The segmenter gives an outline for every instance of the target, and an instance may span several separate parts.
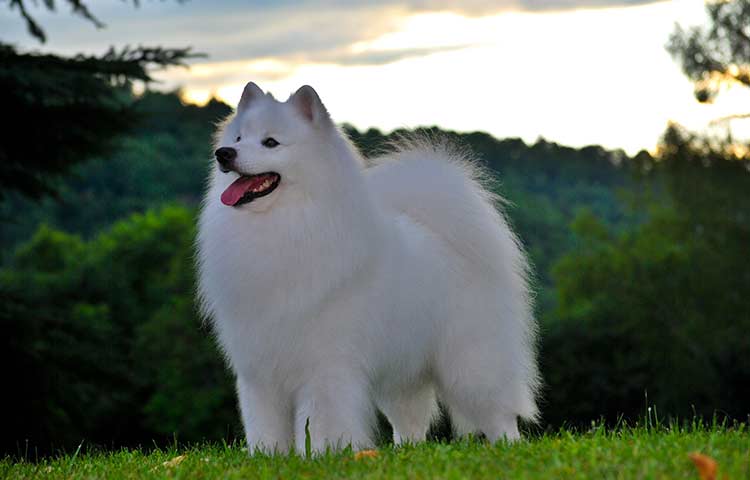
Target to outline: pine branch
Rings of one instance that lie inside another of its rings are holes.
[[[45,43],[47,39],[46,35],[40,24],[33,18],[26,7],[26,0],[6,0],[11,10],[17,9],[26,24],[28,33],[41,43]],[[64,0],[70,6],[72,13],[90,22],[98,29],[104,28],[107,26],[96,17],[82,0]],[[46,9],[53,12],[56,11],[56,7],[55,0],[43,0],[43,4]],[[137,8],[141,5],[139,0],[131,0],[133,5]],[[178,3],[184,3],[185,0],[177,0]],[[38,5],[35,0],[33,5]],[[123,0],[127,3],[131,3],[127,0]]]
[[[199,56],[189,48],[169,49],[158,47],[112,48],[102,56],[79,55],[71,58],[48,54],[30,53],[19,53],[11,46],[0,43],[0,102],[11,121],[0,130],[0,202],[5,197],[5,192],[12,190],[30,197],[53,194],[56,176],[65,173],[71,166],[94,156],[106,156],[114,145],[113,140],[132,129],[140,115],[135,108],[130,83],[134,81],[152,82],[151,70],[175,65],[184,66],[186,59]]]
[[[79,0],[67,0],[71,7],[74,13],[80,16],[94,24],[98,28],[104,28],[105,24],[98,20],[90,11],[86,5]],[[46,0],[51,4],[54,3],[50,0]]]
[[[33,19],[26,9],[23,0],[10,0],[9,7],[12,11],[15,7],[18,9],[27,26],[27,29],[32,36],[42,43],[46,43],[46,36],[40,25]],[[45,3],[50,9],[51,1],[47,0]]]
[[[161,69],[173,66],[187,67],[186,59],[205,57],[205,54],[193,52],[192,47],[180,48],[147,47],[139,46],[134,48],[126,46],[119,50],[112,47],[104,54],[100,56],[80,54],[70,58],[49,54],[29,53],[19,54],[12,46],[0,43],[0,62],[7,68],[13,68],[20,72],[31,69],[41,69],[46,70],[63,69],[80,73],[86,73],[105,77],[113,83],[122,84],[128,81],[138,80],[146,82],[154,81],[149,72],[150,69]]]

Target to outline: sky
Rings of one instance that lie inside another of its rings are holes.
[[[208,57],[192,60],[190,69],[174,68],[156,73],[159,89],[183,88],[185,100],[200,103],[214,95],[235,106],[246,82],[253,81],[282,100],[303,84],[313,85],[335,120],[362,129],[374,127],[384,130],[434,125],[458,131],[485,131],[499,138],[519,137],[531,143],[541,138],[576,147],[595,144],[633,154],[642,149],[653,149],[670,120],[696,130],[718,130],[710,125],[712,119],[750,110],[750,95],[740,88],[727,90],[710,106],[694,101],[693,88],[664,48],[676,22],[688,26],[706,22],[701,0],[468,0],[353,1],[331,0],[290,1],[244,0],[141,1],[137,8],[122,0],[89,0],[86,5],[107,26],[101,29],[69,13],[67,3],[57,1],[59,11],[52,13],[30,3],[29,9],[48,34],[48,42],[42,45],[27,33],[17,11],[0,8],[0,40],[27,50],[51,51],[63,54],[102,53],[110,46],[138,45],[191,46]],[[735,133],[750,133],[745,122],[734,122]]]

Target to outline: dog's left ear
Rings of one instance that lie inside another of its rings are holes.
[[[304,119],[317,126],[327,125],[331,123],[330,117],[326,108],[321,101],[315,90],[310,85],[304,85],[297,90],[290,98],[289,100],[298,112]]]
[[[244,89],[240,100],[237,108],[237,112],[240,112],[248,108],[251,103],[264,95],[262,90],[253,82],[248,82]]]

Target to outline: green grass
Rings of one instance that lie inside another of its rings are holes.
[[[425,443],[414,446],[379,448],[377,457],[355,460],[351,450],[307,459],[299,456],[272,456],[257,454],[249,457],[239,445],[201,445],[179,450],[156,450],[146,453],[136,450],[63,455],[34,463],[7,459],[0,461],[0,478],[75,478],[98,479],[155,478],[275,478],[482,478],[537,479],[616,478],[629,479],[654,478],[699,479],[697,472],[687,454],[699,451],[714,458],[719,464],[719,479],[750,479],[750,433],[745,425],[731,428],[694,426],[687,428],[622,428],[615,430],[596,428],[587,433],[575,434],[565,431],[541,436],[510,445],[503,443],[491,445],[477,441],[463,441],[451,443]],[[181,455],[185,457],[174,465],[164,464]]]

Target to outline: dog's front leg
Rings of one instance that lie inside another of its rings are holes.
[[[371,448],[373,444],[372,437],[374,421],[374,409],[370,400],[366,383],[359,377],[351,372],[330,370],[309,380],[299,389],[296,401],[295,428],[295,441],[297,452],[301,454],[305,453],[306,438],[309,431],[310,446],[313,452],[322,453],[328,448],[338,450],[350,445],[355,449]]]
[[[290,402],[272,388],[245,381],[238,376],[237,385],[239,403],[242,419],[247,441],[248,451],[251,456],[257,449],[268,453],[287,453],[293,446],[293,415]]]

